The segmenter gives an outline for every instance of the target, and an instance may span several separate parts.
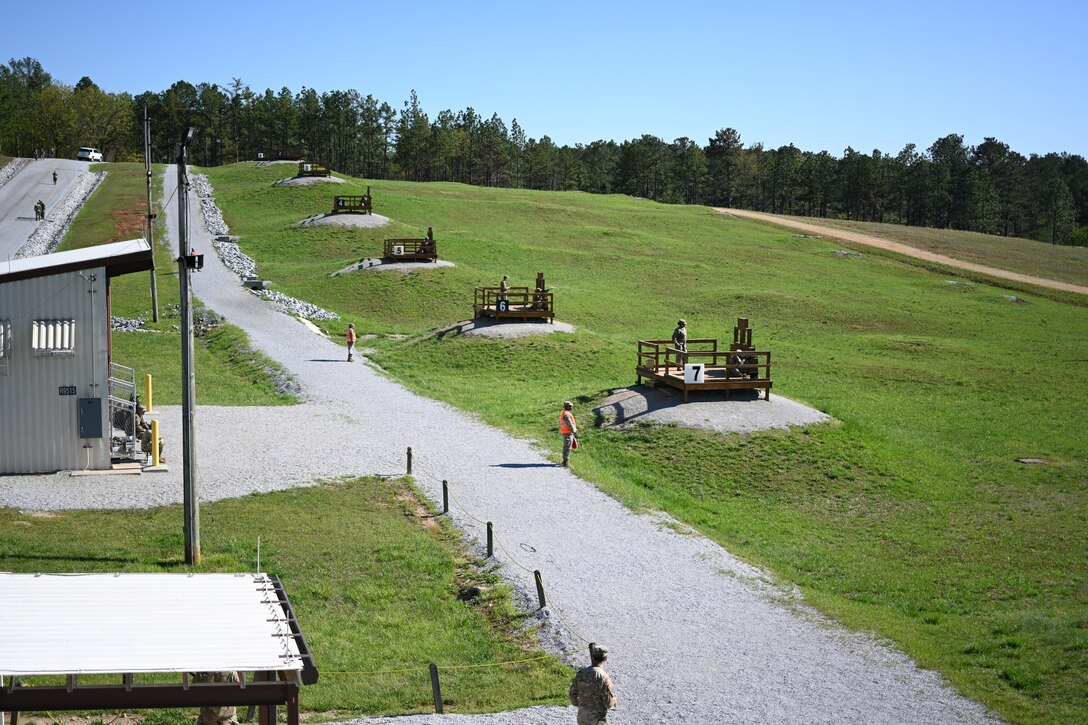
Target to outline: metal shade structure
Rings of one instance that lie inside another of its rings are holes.
[[[261,722],[274,722],[276,705],[286,705],[289,723],[298,723],[299,686],[317,681],[317,670],[279,578],[262,574],[76,574],[44,575],[0,573],[0,605],[6,624],[0,647],[0,711],[253,705],[262,706]],[[242,682],[191,682],[188,674],[198,672],[242,672]],[[134,684],[134,673],[182,673],[182,683]],[[30,686],[22,680],[43,675],[65,675],[65,686]],[[118,684],[78,684],[80,675],[120,675]],[[256,673],[248,682],[244,673]]]

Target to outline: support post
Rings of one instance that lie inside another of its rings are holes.
[[[412,464],[413,454],[412,449],[409,445],[407,448],[407,475],[412,475],[412,471],[413,469]]]
[[[151,423],[151,459],[153,467],[158,467],[160,464],[159,437],[159,421],[154,419]]]
[[[194,343],[192,311],[191,271],[186,263],[190,250],[189,241],[188,218],[189,185],[187,175],[188,148],[195,130],[190,126],[183,135],[178,146],[177,170],[178,236],[180,254],[178,260],[182,333],[182,379],[183,435],[182,439],[185,564],[192,565],[200,562],[199,507],[196,472],[195,447],[195,406]]]
[[[449,510],[449,503],[448,484],[446,480],[442,480],[443,505],[443,509],[442,513],[447,514]]]
[[[534,576],[538,597],[539,608],[542,609],[546,607],[546,600],[540,570],[534,570]]]
[[[148,118],[146,105],[144,111],[144,138],[145,170],[147,189],[146,238],[152,253],[152,267],[150,271],[150,278],[153,316],[153,322],[159,322],[157,286],[157,281],[155,265],[153,225],[156,216],[152,210],[152,178],[150,146],[150,122]],[[149,399],[147,409],[151,410]]]
[[[431,663],[429,667],[436,714],[444,714],[440,685],[438,667],[436,663]]]
[[[490,558],[493,556],[493,527],[492,522],[488,521],[486,525],[487,551],[487,557]]]
[[[152,378],[151,374],[146,374],[145,396],[146,398],[145,413],[154,413],[153,404],[153,395]]]

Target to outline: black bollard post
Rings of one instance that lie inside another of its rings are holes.
[[[446,480],[443,480],[442,484],[443,498],[443,514],[447,514],[449,510],[449,502],[448,485]]]
[[[412,474],[412,458],[413,456],[412,449],[409,445],[407,448],[407,474],[410,475]]]
[[[493,527],[492,522],[488,521],[486,526],[487,538],[487,557],[489,558],[493,557]]]
[[[438,667],[434,662],[429,667],[436,714],[444,714],[442,698],[441,694]]]
[[[534,575],[538,596],[539,608],[542,609],[546,607],[546,600],[540,570],[535,570]]]

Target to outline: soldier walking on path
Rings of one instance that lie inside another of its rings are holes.
[[[352,363],[355,344],[357,340],[357,336],[354,323],[350,323],[345,334],[348,350],[348,356],[347,361]]]
[[[570,704],[578,706],[577,725],[608,725],[607,710],[617,708],[617,702],[610,677],[603,669],[608,657],[608,647],[591,643],[590,650],[592,665],[581,669],[577,672],[569,688]]]
[[[563,403],[563,410],[560,416],[560,431],[563,436],[563,442],[562,467],[568,467],[571,450],[577,447],[576,439],[577,427],[576,422],[572,413],[573,405],[569,400]]]
[[[52,177],[54,187],[57,183],[58,177],[57,171],[53,169]]]

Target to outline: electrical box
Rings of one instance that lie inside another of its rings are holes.
[[[103,434],[102,427],[102,398],[80,398],[78,410],[80,438],[102,438]]]

